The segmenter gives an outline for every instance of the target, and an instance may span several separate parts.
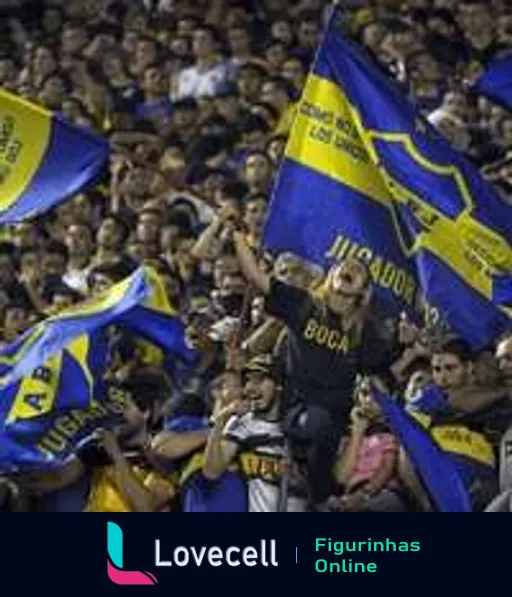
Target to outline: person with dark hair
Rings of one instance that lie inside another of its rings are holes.
[[[307,291],[283,283],[269,276],[259,268],[242,232],[234,232],[234,242],[244,275],[266,298],[266,313],[282,320],[288,327],[286,365],[285,414],[287,431],[296,441],[308,444],[307,455],[310,502],[315,507],[329,496],[332,488],[331,469],[341,436],[348,424],[348,415],[352,406],[356,373],[387,374],[394,357],[391,340],[382,337],[382,332],[368,313],[371,291],[371,277],[366,264],[355,259],[348,259],[332,267],[317,296],[313,296]]]
[[[241,104],[247,107],[259,97],[263,81],[268,74],[264,67],[254,60],[241,64],[235,82],[237,88]]]
[[[136,81],[130,76],[128,64],[123,53],[117,50],[113,49],[105,54],[102,61],[102,67],[103,73],[108,81],[116,99],[116,108],[119,108],[122,104],[121,100],[127,100],[129,103],[134,101],[138,91]]]
[[[507,47],[499,42],[497,38],[497,29],[493,20],[493,12],[490,8],[485,0],[462,0],[457,7],[456,19],[463,33],[466,46],[469,50],[469,54],[467,58],[487,64],[502,51],[507,50]]]
[[[159,128],[168,123],[170,120],[172,112],[172,105],[167,95],[167,88],[166,75],[163,63],[151,63],[145,67],[141,76],[142,80],[141,87],[143,94],[143,100],[135,105],[135,115],[137,120],[146,120],[154,123]]]
[[[443,391],[457,390],[469,384],[471,378],[472,356],[471,352],[467,344],[463,341],[459,339],[449,339],[436,348],[433,355],[432,360],[433,381]]]
[[[290,55],[284,62],[281,69],[281,73],[282,78],[288,81],[293,87],[295,93],[295,97],[299,98],[302,92],[306,80],[307,72],[307,68],[302,59],[297,56],[292,56]]]
[[[76,222],[68,226],[66,233],[65,242],[69,255],[67,271],[62,280],[72,288],[83,294],[87,294],[87,283],[93,246],[92,230],[88,225],[80,222]]]
[[[177,83],[176,91],[173,95],[173,99],[182,99],[188,97],[199,98],[205,96],[213,96],[220,88],[228,78],[228,71],[227,64],[219,57],[218,50],[217,34],[214,28],[205,25],[201,25],[195,29],[192,40],[192,49],[195,59],[195,65],[181,71]]]
[[[39,89],[44,79],[58,70],[57,58],[54,49],[48,46],[40,45],[34,50],[31,67],[28,71],[30,79],[34,89]]]
[[[135,264],[132,263],[125,259],[116,261],[118,262],[94,266],[91,269],[88,275],[88,280],[89,294],[96,295],[107,290],[115,284],[130,276],[135,270]]]
[[[51,276],[62,278],[66,271],[69,254],[65,244],[55,239],[51,239],[44,244],[41,260],[41,269],[44,277]]]
[[[128,238],[130,230],[126,222],[118,215],[114,213],[108,213],[103,218],[96,235],[96,240],[97,250],[92,261],[96,264],[100,264],[111,263],[119,260],[121,254],[124,246]]]
[[[160,231],[163,220],[161,210],[145,208],[138,213],[137,223],[135,233],[136,238],[149,247],[155,247],[158,245],[160,236]]]
[[[54,72],[46,77],[41,81],[40,88],[38,95],[38,101],[47,108],[54,111],[59,111],[66,96],[70,91],[72,87],[68,78],[64,73]]]
[[[236,125],[239,121],[243,113],[237,88],[235,84],[231,82],[229,82],[221,88],[214,98],[215,112],[223,118],[227,125]]]
[[[321,31],[321,21],[315,12],[303,12],[298,16],[296,29],[297,45],[292,51],[292,54],[301,58],[308,66],[312,61],[320,39]]]
[[[368,389],[368,380],[363,379],[359,384],[356,404],[350,413],[351,429],[349,436],[342,441],[333,474],[339,486],[339,495],[329,499],[328,506],[330,510],[345,512],[404,512],[406,509],[397,475],[399,444],[388,426],[379,407],[372,399]]]
[[[57,314],[63,310],[66,309],[79,302],[84,298],[80,293],[70,288],[59,279],[51,275],[50,277],[46,278],[42,295],[42,299],[46,305],[45,314],[50,315]]]
[[[260,245],[262,233],[268,206],[268,196],[265,194],[259,193],[261,194],[251,194],[246,197],[244,205],[243,221],[247,230],[246,242],[253,249],[257,250]]]
[[[222,476],[237,455],[240,459],[242,471],[247,481],[248,489],[248,512],[278,512],[280,504],[280,480],[286,469],[290,464],[286,444],[286,439],[279,421],[279,416],[282,382],[279,366],[271,355],[259,355],[250,359],[244,368],[244,400],[234,400],[219,410],[213,418],[213,426],[208,437],[203,475],[208,479],[213,481]],[[295,466],[291,474],[284,510],[288,512],[305,512],[307,491],[303,477]]]
[[[152,443],[152,449],[159,459],[170,464],[179,471],[180,496],[181,508],[182,512],[227,512],[246,511],[247,499],[245,483],[239,472],[235,462],[219,479],[209,480],[203,473],[205,458],[204,450],[210,433],[210,421],[214,419],[222,408],[241,398],[242,388],[239,374],[227,368],[224,372],[214,378],[206,387],[193,378],[177,395],[169,404],[165,414],[164,430],[156,435]]]
[[[288,19],[284,18],[277,18],[270,23],[270,30],[272,38],[281,42],[288,48],[290,48],[294,41],[294,33],[292,23]]]
[[[446,78],[440,63],[436,60],[432,54],[426,51],[416,51],[408,56],[405,62],[405,66],[410,95],[412,100],[418,105],[419,109],[429,112],[439,107],[446,90]]]
[[[264,54],[268,67],[269,73],[273,75],[277,75],[281,72],[281,68],[288,55],[288,46],[280,40],[272,38],[266,43],[264,50]]]
[[[280,77],[274,77],[264,81],[261,91],[260,100],[270,104],[279,112],[280,119],[274,132],[275,134],[288,135],[296,112],[296,105],[294,101],[294,91],[292,85],[286,80]]]
[[[175,132],[183,143],[187,144],[190,140],[194,138],[198,128],[199,110],[197,102],[193,97],[187,97],[173,103],[172,126]]]
[[[240,66],[253,58],[253,53],[252,42],[248,28],[243,26],[232,26],[227,31],[227,38],[230,55],[230,61],[229,63],[232,70],[232,76],[235,76]]]
[[[245,163],[247,151],[254,150],[262,150],[270,132],[269,124],[260,116],[246,112],[240,119],[237,128],[238,140],[235,146],[235,151],[232,157],[232,161],[236,164]]]
[[[13,342],[19,338],[19,336],[29,328],[31,324],[31,315],[33,315],[33,311],[30,303],[26,301],[24,296],[17,296],[3,307],[0,332],[1,342],[7,344]]]
[[[264,119],[268,126],[270,130],[274,130],[278,123],[279,118],[280,114],[276,108],[272,104],[263,101],[259,101],[252,104],[249,108],[249,112],[260,117]]]
[[[40,266],[40,249],[36,246],[31,247],[26,247],[19,251],[18,257],[19,265],[19,281],[22,283],[30,298],[31,303],[40,313],[43,309],[43,305],[41,300],[41,296],[43,288],[44,280]]]
[[[426,430],[454,464],[469,495],[474,510],[483,510],[498,490],[496,451],[499,447],[503,435],[512,423],[512,404],[505,389],[500,385],[494,370],[494,363],[488,364],[485,354],[475,355],[464,341],[458,338],[446,337],[433,349],[432,364],[432,375],[433,385],[427,387],[408,403],[408,410]],[[412,472],[403,459],[404,466],[402,478],[418,497],[424,508],[430,508],[429,501],[421,492]]]
[[[61,39],[61,52],[63,56],[69,56],[79,54],[81,54],[89,42],[89,38],[87,30],[79,21],[67,21],[62,28]]]
[[[161,58],[160,54],[161,50],[160,46],[156,40],[148,36],[139,35],[135,43],[134,56],[133,55],[134,61],[131,65],[132,71],[135,77],[140,78],[149,65],[159,62]]]
[[[262,151],[251,151],[245,156],[244,175],[244,180],[249,190],[249,195],[259,195],[263,194],[268,195],[272,182],[273,171],[272,164],[268,155]]]
[[[449,9],[432,9],[428,14],[426,35],[425,36],[425,45],[437,60],[451,67],[455,67],[465,59],[467,54],[467,50],[463,42],[463,37],[460,29],[457,24],[454,16]]]

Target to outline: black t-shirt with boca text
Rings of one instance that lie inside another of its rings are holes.
[[[317,303],[307,291],[272,279],[270,292],[266,300],[266,312],[282,320],[289,327],[286,361],[286,380],[287,394],[291,393],[298,400],[307,404],[315,404],[323,406],[333,413],[342,416],[348,414],[353,402],[353,392],[357,373],[374,375],[389,374],[389,368],[393,361],[393,350],[394,344],[382,325],[372,319],[368,319],[364,326],[360,339],[356,346],[342,329],[340,317],[325,306]]]

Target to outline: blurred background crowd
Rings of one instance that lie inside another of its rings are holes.
[[[282,494],[291,510],[379,511],[431,510],[433,506],[402,458],[398,441],[384,424],[369,396],[364,374],[353,385],[343,438],[328,460],[334,479],[327,489],[309,465],[320,457],[288,451],[280,402],[285,401],[289,337],[286,310],[297,308],[297,296],[282,287],[305,291],[319,285],[326,272],[287,253],[272,261],[259,249],[265,214],[300,95],[325,24],[327,3],[320,0],[87,0],[0,1],[0,86],[58,113],[71,122],[107,137],[112,147],[110,165],[96,185],[40,217],[0,229],[0,341],[8,344],[39,319],[100,292],[129,275],[141,263],[153,266],[163,277],[168,295],[186,322],[189,339],[203,355],[194,371],[167,361],[159,350],[136,339],[120,351],[110,374],[131,393],[125,426],[98,434],[97,440],[58,472],[0,477],[0,505],[3,510],[72,511],[159,511],[244,510],[277,511]],[[505,0],[355,0],[344,3],[350,32],[460,153],[464,153],[497,188],[504,202],[512,203],[512,113],[469,90],[491,60],[512,50],[512,6]],[[467,402],[457,411],[459,432],[475,433],[483,450],[463,457],[475,511],[484,509],[497,496],[506,505],[512,480],[504,462],[511,451],[507,436],[512,385],[512,337],[505,338],[481,355],[472,354],[461,340],[427,329],[418,329],[404,316],[386,336],[390,346],[385,372],[404,401],[411,400],[419,389],[432,383],[446,396]],[[267,277],[251,295],[247,294],[247,248],[262,274],[280,282],[266,286]],[[376,337],[368,345],[369,352],[382,350]],[[323,369],[315,354],[308,366]],[[240,403],[252,403],[248,413]]]

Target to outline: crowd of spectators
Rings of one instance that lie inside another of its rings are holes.
[[[475,510],[512,508],[512,347],[512,335],[482,353],[474,355],[462,340],[433,325],[420,330],[404,316],[390,327],[367,311],[372,279],[363,262],[348,260],[327,272],[288,253],[270,260],[260,243],[267,206],[300,95],[325,24],[327,3],[320,0],[48,0],[0,5],[0,86],[60,114],[68,121],[107,137],[111,145],[110,165],[97,184],[40,217],[0,229],[0,342],[10,343],[36,321],[102,291],[131,273],[141,262],[155,268],[163,277],[168,295],[186,323],[188,340],[202,355],[194,370],[169,362],[158,348],[136,339],[113,359],[109,376],[130,393],[123,426],[103,431],[59,471],[0,476],[0,509],[10,511],[239,511],[315,511],[431,511],[436,509],[371,397],[371,380],[393,390],[450,454],[464,479]],[[491,61],[512,49],[512,9],[506,0],[357,0],[345,3],[347,28],[459,152],[464,153],[497,188],[504,202],[512,203],[512,114],[469,89]],[[446,435],[461,434],[474,449],[461,454]]]

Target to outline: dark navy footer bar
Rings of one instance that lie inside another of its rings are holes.
[[[508,517],[477,515],[340,515],[242,516],[227,515],[179,516],[171,514],[125,516],[96,514],[58,516],[2,515],[2,568],[5,585],[14,588],[21,595],[36,589],[56,595],[67,593],[92,595],[91,591],[143,591],[147,593],[185,591],[192,595],[217,589],[225,596],[237,587],[237,593],[258,589],[273,595],[281,587],[304,594],[311,591],[383,590],[407,596],[419,589],[447,592],[452,587],[458,591],[472,591],[476,582],[491,581],[495,587],[505,582],[510,561]]]

